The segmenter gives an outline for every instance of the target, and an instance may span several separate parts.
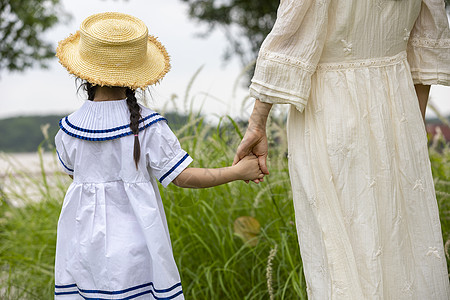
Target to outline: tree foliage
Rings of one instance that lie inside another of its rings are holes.
[[[230,45],[225,54],[225,58],[229,58],[233,54],[238,56],[244,66],[256,58],[260,47],[264,39],[270,31],[276,19],[276,13],[280,0],[180,0],[189,4],[189,13],[190,17],[208,25],[209,31],[205,33],[205,36],[217,27],[224,30]],[[450,6],[450,0],[445,0],[446,7]]]
[[[190,17],[208,25],[209,31],[204,34],[206,35],[217,27],[223,30],[230,44],[225,53],[225,58],[230,58],[234,53],[238,56],[243,64],[246,65],[256,58],[258,52],[261,44],[266,36],[272,28],[276,18],[276,12],[279,4],[279,0],[180,0],[189,4],[189,13]]]
[[[0,0],[0,71],[4,70],[15,71],[22,71],[36,64],[44,68],[48,59],[54,57],[54,47],[51,43],[44,41],[44,35],[46,31],[54,26],[60,21],[70,17],[63,9],[60,0]]]

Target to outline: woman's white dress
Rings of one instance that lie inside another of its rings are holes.
[[[184,299],[178,271],[172,253],[170,238],[163,207],[155,178],[165,187],[193,160],[183,149],[162,116],[142,106],[139,137],[141,149],[141,156],[137,171],[133,157],[134,138],[129,126],[130,114],[125,100],[100,102],[86,101],[80,109],[60,121],[60,129],[55,139],[58,156],[64,169],[73,179],[65,197],[58,225],[55,270],[55,299]]]
[[[402,0],[396,1],[362,0],[281,0],[275,26],[262,45],[250,91],[252,96],[264,102],[291,104],[288,126],[289,164],[299,240],[309,299],[435,299],[450,300],[449,283],[438,211],[428,155],[426,134],[414,88],[414,83],[450,85],[450,33],[443,0]]]

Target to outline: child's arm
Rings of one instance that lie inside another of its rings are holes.
[[[263,177],[261,170],[260,171],[257,157],[253,155],[250,155],[245,157],[234,166],[214,169],[200,168],[187,168],[180,173],[173,181],[176,186],[186,188],[205,188],[212,187],[237,180],[252,180]]]

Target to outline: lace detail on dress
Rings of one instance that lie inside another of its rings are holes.
[[[363,68],[370,67],[382,67],[396,64],[405,60],[406,60],[406,53],[407,52],[403,51],[398,54],[394,56],[390,57],[386,57],[371,59],[366,59],[335,63],[319,63],[317,67],[317,71],[325,71],[343,69]]]
[[[440,40],[429,38],[422,38],[414,37],[409,40],[409,42],[412,46],[416,47],[433,48],[450,48],[450,40],[446,39],[438,39]]]
[[[312,74],[315,70],[315,67],[312,65],[304,62],[294,57],[292,57],[281,55],[277,53],[271,52],[263,52],[260,54],[260,58],[284,64],[289,65],[300,68]]]

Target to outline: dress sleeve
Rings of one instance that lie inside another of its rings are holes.
[[[250,86],[250,95],[261,101],[271,103],[284,103],[294,105],[299,111],[303,111],[310,94],[311,77],[315,70],[321,55],[326,36],[327,21],[329,0],[281,0],[277,13],[277,19],[272,30],[262,44],[256,64],[255,73]]]
[[[73,165],[67,152],[63,141],[63,137],[64,133],[61,130],[56,134],[55,139],[55,143],[57,156],[60,163],[63,169],[68,175],[72,175],[73,177],[74,170]]]
[[[443,0],[422,0],[420,13],[411,32],[407,50],[408,58],[414,83],[419,84],[431,85],[435,84],[450,85],[450,33],[448,21]]]
[[[178,140],[165,121],[159,121],[150,128],[151,130],[149,138],[145,146],[145,155],[148,167],[151,169],[152,173],[160,182],[165,188],[193,161],[186,151],[182,149]]]

